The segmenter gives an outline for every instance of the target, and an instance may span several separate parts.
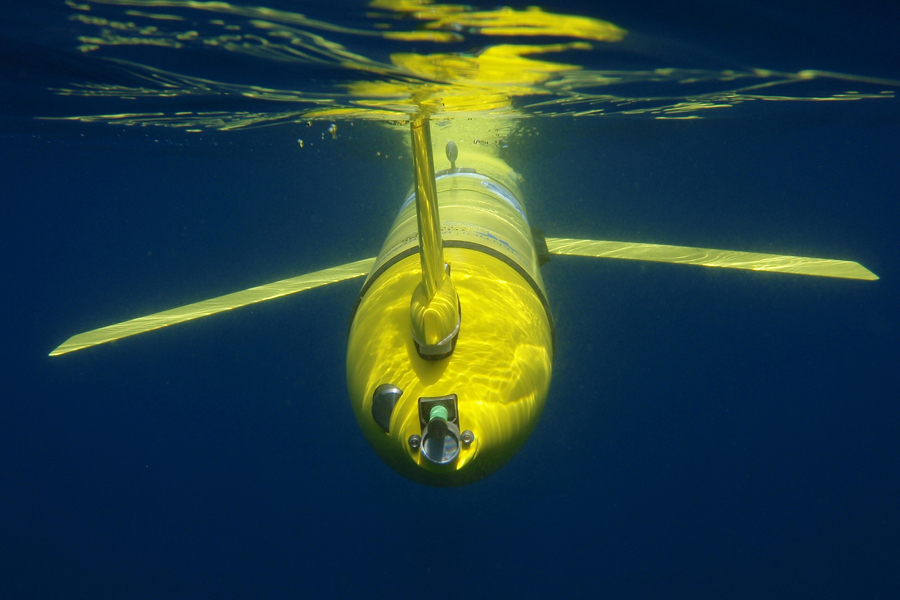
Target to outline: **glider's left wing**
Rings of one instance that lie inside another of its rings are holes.
[[[55,356],[175,324],[207,316],[240,307],[276,298],[368,274],[375,262],[375,258],[369,258],[337,267],[326,269],[300,276],[279,281],[138,318],[75,335],[51,352],[49,356]]]

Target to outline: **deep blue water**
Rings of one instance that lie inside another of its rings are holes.
[[[606,117],[536,119],[507,157],[524,176],[532,221],[551,236],[643,241],[859,260],[882,278],[876,282],[854,282],[621,261],[557,258],[543,269],[558,328],[553,381],[544,416],[526,447],[501,471],[464,489],[429,489],[407,481],[385,467],[365,443],[352,415],[345,386],[345,332],[360,281],[352,281],[54,359],[46,353],[76,332],[375,254],[413,177],[398,141],[374,123],[355,122],[335,143],[298,149],[305,125],[189,135],[180,130],[47,121],[32,118],[108,111],[109,101],[58,97],[47,89],[102,77],[105,67],[77,53],[63,3],[4,4],[0,59],[0,114],[5,327],[0,423],[0,596],[11,598],[257,598],[419,595],[731,598],[896,598],[900,593],[900,407],[898,403],[900,110],[896,98],[838,103],[755,103],[724,118],[678,122]],[[729,3],[582,5],[559,2],[545,8],[607,19],[632,31],[654,61],[670,50],[685,66],[824,70],[900,80],[900,53],[894,40],[900,14],[885,4]]]

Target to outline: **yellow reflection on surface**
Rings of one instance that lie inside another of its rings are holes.
[[[176,15],[161,14],[148,13],[140,11],[133,10],[129,10],[124,13],[130,16],[149,18],[149,19],[164,20],[180,21],[184,20],[183,17]]]
[[[548,45],[515,45],[503,44],[489,47],[475,57],[456,54],[439,54],[425,55],[402,53],[391,54],[391,59],[394,64],[421,78],[455,83],[465,85],[480,85],[523,86],[510,91],[520,93],[539,92],[544,91],[532,86],[546,81],[556,72],[580,69],[577,65],[562,64],[527,58],[523,55],[550,53],[574,49],[590,49],[589,45],[577,43]]]
[[[759,100],[786,102],[853,101],[893,97],[898,81],[807,70],[789,73],[761,69],[723,70],[663,68],[644,70],[603,70],[583,68],[578,59],[602,64],[604,48],[624,40],[626,29],[592,17],[549,13],[540,8],[482,10],[467,5],[431,3],[427,0],[373,0],[366,11],[345,20],[354,27],[292,11],[227,2],[184,0],[91,0],[81,3],[68,0],[72,22],[87,31],[78,36],[80,51],[105,55],[123,47],[147,46],[147,54],[190,50],[258,61],[261,73],[292,73],[278,80],[298,82],[289,89],[226,81],[163,70],[147,61],[106,59],[142,83],[132,86],[95,83],[77,84],[54,90],[61,95],[128,99],[233,96],[230,114],[194,114],[187,120],[160,103],[151,110],[112,111],[131,114],[127,124],[220,129],[241,129],[315,118],[398,120],[423,110],[434,116],[576,116],[622,115],[636,118],[693,119],[730,113],[721,109]],[[236,108],[244,99],[293,104],[289,109]],[[329,84],[312,88],[309,68],[329,68]],[[75,119],[124,123],[110,115],[86,115]],[[466,51],[438,51],[440,46],[467,43]],[[529,44],[514,43],[514,38],[544,38]],[[564,62],[551,60],[553,53],[566,53]],[[493,44],[497,36],[507,37],[511,43]],[[834,89],[843,83],[864,89]],[[145,122],[135,115],[152,114]],[[792,94],[780,89],[790,84]]]
[[[523,12],[504,7],[494,11],[463,13],[441,18],[428,25],[429,28],[468,26],[478,28],[482,35],[522,36],[535,35],[547,35],[569,37],[595,41],[618,42],[624,37],[626,31],[610,23],[591,18],[545,13],[538,7],[530,7]]]
[[[474,11],[466,5],[433,4],[427,0],[374,0],[371,6],[397,12],[408,13],[420,20],[431,21],[425,26],[430,29],[447,29],[476,28],[481,35],[518,36],[556,36],[608,42],[620,41],[627,32],[611,23],[597,19],[544,12],[540,7],[532,6],[521,12],[508,7],[501,7],[491,11]]]
[[[383,108],[390,106],[395,111],[412,113],[426,107],[431,113],[469,111],[493,111],[511,106],[513,97],[550,93],[539,86],[557,73],[568,70],[578,70],[578,66],[531,59],[523,55],[553,52],[583,48],[584,44],[574,43],[538,46],[510,45],[505,44],[489,47],[476,57],[457,54],[441,54],[423,55],[408,53],[391,54],[392,63],[401,70],[416,77],[413,81],[399,79],[357,82],[346,86],[350,95],[360,99],[356,103],[365,106]],[[388,103],[382,99],[394,99]]]

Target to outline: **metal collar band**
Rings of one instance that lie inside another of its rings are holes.
[[[434,181],[437,182],[449,178],[460,177],[480,181],[483,187],[497,197],[501,199],[511,206],[527,223],[528,221],[524,210],[521,204],[507,188],[495,180],[485,175],[477,173],[473,170],[466,170],[458,169],[452,172],[448,171],[443,171],[437,174]],[[415,199],[415,189],[407,197],[402,204],[398,213],[402,213]]]

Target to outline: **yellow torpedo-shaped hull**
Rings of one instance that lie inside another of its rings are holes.
[[[414,193],[404,203],[360,295],[350,331],[347,362],[348,389],[356,417],[368,441],[385,462],[402,475],[422,483],[441,486],[459,485],[475,481],[500,468],[517,452],[532,431],[543,408],[550,383],[553,348],[553,328],[540,273],[534,242],[516,184],[517,176],[501,161],[489,155],[464,153],[458,158],[463,169],[446,169],[435,178],[435,192],[440,209],[440,234],[443,257],[458,298],[460,319],[457,342],[451,354],[437,360],[422,356],[411,330],[419,310],[423,272],[419,249],[422,215],[417,219]],[[459,430],[471,435],[447,463],[431,461],[417,444],[417,438],[425,436],[422,400],[455,395]],[[402,393],[380,422],[375,417],[374,398],[380,387],[388,384]]]

